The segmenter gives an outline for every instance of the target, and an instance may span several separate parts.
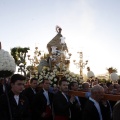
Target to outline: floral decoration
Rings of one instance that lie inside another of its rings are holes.
[[[16,70],[16,66],[14,58],[8,53],[10,52],[5,51],[2,49],[0,49],[0,74],[1,72],[0,77],[8,77],[13,74]]]
[[[58,76],[59,70],[58,72],[57,66],[54,66],[53,70],[51,71],[49,67],[43,67],[42,71],[38,74],[39,73],[37,73],[31,77],[35,77],[39,79],[40,80],[38,80],[40,84],[43,80],[44,78],[45,80],[45,78],[50,80],[51,82],[51,86],[56,87],[58,83],[59,77]],[[63,65],[62,74],[63,72],[64,76],[68,81],[68,83],[75,81],[76,81],[80,84],[83,82],[83,81],[84,80],[80,79],[79,74],[75,74],[75,73],[69,71],[65,65]]]

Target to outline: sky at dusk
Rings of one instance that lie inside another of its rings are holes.
[[[62,35],[66,38],[65,40],[67,44],[69,50],[72,54],[70,70],[74,72],[79,73],[79,68],[78,70],[74,64],[73,66],[72,60],[75,59],[79,61],[79,58],[77,54],[78,50],[83,52],[83,61],[88,60],[88,65],[94,73],[95,75],[99,74],[103,74],[107,72],[105,68],[112,67],[117,68],[119,75],[120,73],[120,0],[0,0],[0,40],[2,43],[2,48],[7,51],[10,51],[11,48],[19,46],[22,47],[30,47],[32,52],[37,45],[40,50],[46,51],[46,44],[57,34],[55,30],[56,25],[59,25],[62,29]],[[86,67],[83,71],[86,72]]]

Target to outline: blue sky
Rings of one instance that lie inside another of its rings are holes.
[[[118,0],[60,0],[0,0],[0,40],[2,43],[2,48],[5,50],[10,51],[10,47],[11,48],[18,46],[25,47],[30,47],[33,51],[35,46],[38,46],[42,50],[46,49],[46,45],[56,34],[55,28],[58,24],[62,29],[62,35],[66,38],[66,42],[69,48],[73,55],[71,59],[75,59],[79,60],[76,52],[82,50],[84,54],[84,60],[88,59],[89,61],[88,65],[95,74],[102,74],[106,72],[106,68],[111,66],[117,68],[120,75],[120,56],[119,58],[120,52],[120,33],[119,35],[120,29],[120,1]],[[71,70],[72,71],[77,72],[79,71],[73,64]],[[83,71],[86,72],[86,69]]]

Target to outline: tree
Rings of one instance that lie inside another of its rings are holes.
[[[108,68],[107,69],[108,73],[110,74],[114,72],[117,73],[117,69],[112,67]]]
[[[21,70],[21,74],[23,71],[25,77],[26,75],[26,55],[28,52],[28,50],[31,50],[27,47],[23,47],[25,48],[19,47],[15,47],[11,49],[11,54],[13,57],[17,66],[20,67],[18,69],[19,73]]]

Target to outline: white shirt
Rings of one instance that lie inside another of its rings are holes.
[[[77,100],[79,105],[81,105],[80,102],[79,98],[77,97],[79,96],[75,96],[76,100]]]
[[[94,104],[99,114],[100,120],[102,120],[102,116],[100,107],[98,102],[92,98],[90,96],[89,99],[90,100],[93,102],[94,102]]]
[[[69,101],[66,95],[64,95],[66,94],[62,92],[63,95],[66,99],[68,103]]]
[[[19,95],[14,95],[14,98],[18,106],[19,100]]]
[[[47,105],[50,105],[49,94],[48,96],[48,91],[47,91],[44,89],[43,88],[44,92],[43,93],[47,100]]]
[[[69,102],[69,101],[65,93],[63,91],[62,93],[65,98],[66,98],[67,102]],[[71,111],[69,107],[69,118],[71,118]]]
[[[32,91],[33,89],[34,94],[36,94],[35,88],[34,90],[31,86]]]
[[[5,92],[5,85],[3,85],[3,92]]]

